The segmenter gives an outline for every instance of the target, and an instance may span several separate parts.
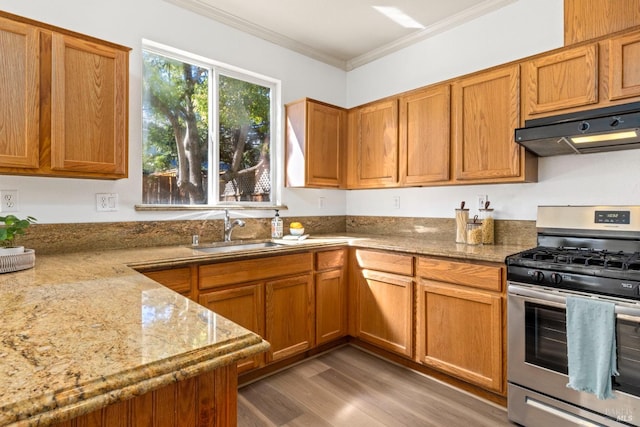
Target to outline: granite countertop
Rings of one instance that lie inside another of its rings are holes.
[[[345,234],[319,236],[299,242],[279,241],[282,246],[218,254],[207,253],[190,247],[161,247],[100,251],[37,256],[34,269],[0,275],[0,361],[0,425],[45,425],[82,414],[172,382],[183,379],[267,350],[269,345],[257,335],[158,284],[135,270],[270,254],[287,253],[301,250],[348,246],[399,251],[413,254],[440,256],[502,263],[506,256],[527,248],[515,246],[472,246],[400,236],[373,236]]]
[[[77,416],[173,382],[188,378],[267,350],[269,346],[262,338],[160,285],[126,265],[127,259],[137,259],[135,251],[107,251],[103,252],[37,256],[35,268],[0,276],[0,425],[41,426]],[[165,248],[140,251],[138,258],[149,259],[171,253]]]

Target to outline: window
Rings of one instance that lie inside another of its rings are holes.
[[[278,91],[278,82],[203,59],[145,42],[143,53],[143,203],[171,205],[262,204],[277,204],[275,146],[271,143],[276,132],[275,108]]]

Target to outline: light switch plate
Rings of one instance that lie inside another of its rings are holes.
[[[103,212],[118,211],[118,193],[96,193],[96,208],[98,212]]]
[[[485,207],[485,203],[488,199],[488,195],[478,195],[478,209],[484,209]]]

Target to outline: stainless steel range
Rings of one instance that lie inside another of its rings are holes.
[[[538,247],[507,257],[508,301],[508,413],[511,420],[526,427],[569,426],[640,426],[640,206],[540,206],[537,217]],[[567,388],[568,376],[566,299],[570,296],[579,296],[613,303],[615,307],[615,333],[618,376],[612,376],[613,399],[599,399],[593,394]]]

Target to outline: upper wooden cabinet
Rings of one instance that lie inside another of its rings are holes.
[[[0,136],[5,144],[0,144],[0,174],[35,175],[113,179],[126,177],[128,164],[128,48],[23,18],[0,12],[0,49],[9,60],[0,63],[0,96],[11,101],[0,107],[0,122],[11,125],[0,125]]]
[[[564,39],[565,45],[569,45],[603,36],[629,28],[640,25],[640,3],[636,0],[618,0],[612,1],[590,0],[564,0]]]
[[[450,179],[451,135],[451,116],[450,85],[444,84],[429,87],[401,97],[399,110],[400,122],[399,131],[400,147],[399,164],[400,184],[405,185],[426,185],[435,183],[446,182]]]
[[[598,45],[594,43],[589,45],[561,51],[554,54],[539,57],[523,63],[524,109],[525,119],[529,118],[538,114],[570,108],[587,106],[598,102]]]
[[[349,111],[349,163],[348,188],[372,188],[393,187],[398,185],[398,100],[394,98],[381,100]]]
[[[286,186],[291,187],[321,187],[336,188],[343,186],[342,165],[346,151],[347,113],[345,109],[334,106],[310,99],[303,99],[286,105],[286,137]]]
[[[640,96],[640,60],[640,32],[633,33],[611,39],[608,43],[609,51],[608,78],[609,100],[613,101]]]
[[[548,54],[539,55],[522,63],[522,103],[523,119],[528,119],[616,105],[640,100],[640,69],[637,65],[640,60],[640,32],[633,31],[622,35],[571,48],[560,49]]]
[[[74,37],[53,33],[52,38],[51,153],[51,170],[93,173],[122,177],[126,176],[127,166],[127,132],[128,52],[123,50]]]
[[[39,130],[37,125],[39,118],[39,34],[37,29],[24,23],[16,22],[0,17],[0,51],[4,60],[0,62],[0,99],[4,100],[0,105],[0,167],[37,168],[39,164]]]
[[[520,74],[518,65],[510,65],[471,75],[458,81],[453,84],[453,99],[454,111],[453,116],[455,163],[455,180],[467,183],[476,182],[517,182],[537,180],[537,163],[524,149],[514,142],[514,129],[520,125],[520,107],[519,88]]]

